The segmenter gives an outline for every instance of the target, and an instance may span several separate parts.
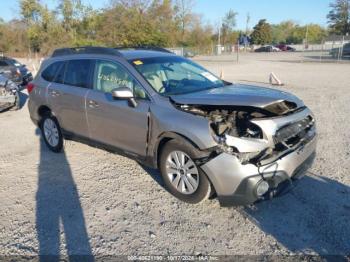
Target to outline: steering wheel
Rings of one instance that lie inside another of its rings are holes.
[[[160,93],[164,93],[161,91],[166,91],[167,88],[163,85],[158,91]]]
[[[159,93],[163,93],[161,92],[164,91],[166,92],[171,90],[172,89],[171,85],[171,81],[169,80],[165,80],[167,81],[162,81],[163,85],[158,91]]]
[[[180,86],[181,87],[185,86],[185,82],[189,81],[187,80],[189,79],[183,79],[179,81],[174,87],[174,89],[178,88]]]

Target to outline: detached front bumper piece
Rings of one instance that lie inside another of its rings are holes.
[[[212,182],[218,196],[219,201],[222,206],[248,205],[265,198],[276,195],[287,186],[291,183],[292,179],[296,177],[301,167],[313,156],[316,149],[317,139],[316,135],[306,144],[297,148],[288,154],[281,157],[271,163],[258,167],[252,164],[247,164],[243,165],[236,156],[227,153],[223,153],[212,159],[203,165],[201,167]],[[259,196],[259,192],[263,192],[266,188],[266,181],[269,187],[265,194]]]

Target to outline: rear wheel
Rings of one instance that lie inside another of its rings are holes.
[[[62,151],[63,147],[63,138],[59,124],[56,118],[50,114],[46,114],[42,119],[40,127],[42,134],[43,137],[46,144],[49,148],[52,151],[57,153]]]
[[[211,191],[211,186],[207,177],[201,169],[196,165],[195,160],[198,156],[195,149],[188,143],[176,140],[170,140],[164,147],[161,153],[160,162],[160,170],[165,184],[170,193],[182,201],[195,204],[205,200],[205,199],[209,198]]]

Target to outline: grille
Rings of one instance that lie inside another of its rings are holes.
[[[306,138],[308,134],[308,132],[314,125],[314,119],[310,116],[307,117],[297,122],[290,124],[279,129],[276,133],[274,137],[274,142],[277,146],[281,144],[288,147],[291,147],[297,144],[302,140]]]

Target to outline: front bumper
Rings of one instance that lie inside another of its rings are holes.
[[[286,184],[290,183],[296,176],[298,172],[303,165],[308,160],[313,157],[316,150],[317,139],[316,134],[308,143],[295,149],[294,151],[280,158],[269,164],[258,167],[252,164],[247,164],[243,165],[236,156],[225,153],[219,155],[208,162],[201,166],[202,170],[207,174],[215,189],[221,205],[223,206],[246,205],[251,204],[265,197],[258,197],[255,192],[257,184],[264,179],[269,183],[271,190],[269,193],[275,194]]]

